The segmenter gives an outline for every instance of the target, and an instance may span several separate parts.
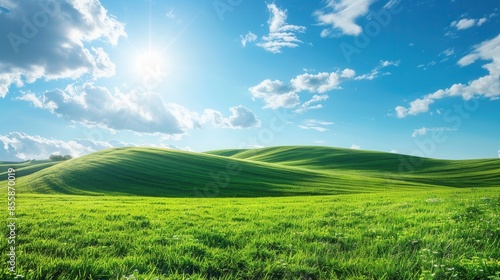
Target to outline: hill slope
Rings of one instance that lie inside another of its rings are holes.
[[[500,186],[500,160],[446,161],[411,157],[393,154],[322,147],[274,147],[254,150],[229,150],[198,153],[150,148],[128,148],[110,149],[79,158],[60,163],[25,176],[18,177],[18,187],[21,192],[74,194],[103,194],[183,197],[234,197],[278,196],[333,194],[351,192],[370,192],[388,189],[489,186]]]
[[[285,146],[257,149],[224,150],[207,152],[211,154],[225,156],[237,159],[242,159],[279,164],[283,166],[297,166],[314,170],[320,170],[327,173],[340,170],[349,171],[358,171],[371,177],[382,177],[388,179],[398,179],[406,181],[419,182],[435,185],[458,187],[473,186],[491,186],[500,185],[500,159],[456,160],[441,160],[389,153],[316,146],[307,147],[299,146]]]

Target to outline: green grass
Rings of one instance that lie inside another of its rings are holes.
[[[134,195],[164,197],[251,197],[276,196],[317,195],[370,192],[386,190],[407,189],[411,190],[477,186],[481,187],[500,186],[500,159],[450,161],[421,158],[385,153],[321,147],[275,147],[255,150],[230,150],[199,153],[147,148],[126,148],[105,150],[84,157],[63,162],[25,176],[19,176],[19,191],[29,193],[99,195]]]
[[[498,279],[500,275],[500,187],[493,188],[420,191],[397,191],[380,193],[327,196],[256,198],[208,198],[204,199],[107,196],[83,196],[20,194],[17,200],[17,251],[18,273],[26,279],[279,279]],[[1,242],[0,251],[7,252],[7,242]],[[11,279],[3,267],[3,279]]]
[[[0,163],[0,192],[7,194],[7,168],[16,168],[16,237],[17,273],[26,279],[291,279],[500,279],[500,159],[449,161],[375,152],[321,147],[274,147],[254,150],[227,150],[199,153],[147,148],[129,148],[111,149],[63,162]],[[5,264],[1,269],[0,279],[14,279]],[[0,242],[0,249],[6,261],[10,244]],[[7,207],[1,207],[0,215],[7,217]],[[9,236],[9,229],[4,227],[5,238]]]

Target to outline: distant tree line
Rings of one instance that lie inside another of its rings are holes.
[[[52,161],[63,161],[67,160],[72,159],[72,156],[70,155],[64,155],[66,156],[58,155],[50,155],[49,159]]]

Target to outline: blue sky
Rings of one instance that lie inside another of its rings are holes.
[[[410,1],[387,0],[257,1],[238,0],[190,1],[93,1],[32,0],[26,1],[0,0],[0,111],[0,160],[42,159],[54,153],[81,156],[104,148],[128,146],[150,146],[199,151],[232,148],[247,148],[284,145],[318,145],[391,152],[437,158],[455,159],[500,157],[500,2],[487,0],[432,0]]]

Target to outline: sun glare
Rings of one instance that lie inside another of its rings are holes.
[[[137,55],[135,65],[137,73],[142,76],[147,75],[156,75],[154,74],[165,70],[165,63],[164,56],[160,52],[154,51],[145,51]]]

